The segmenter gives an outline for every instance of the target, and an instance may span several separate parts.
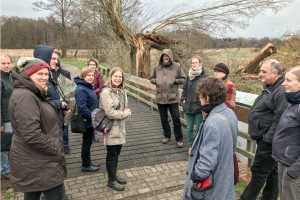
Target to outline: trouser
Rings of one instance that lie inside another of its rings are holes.
[[[187,113],[186,112],[185,116],[187,127],[186,132],[187,130],[187,138],[189,147],[193,147],[192,146],[194,139],[194,125],[196,125],[196,132],[197,134],[200,125],[203,119],[202,117],[202,113],[189,114]]]
[[[121,151],[122,147],[122,145],[106,145],[107,149],[106,164],[107,171],[109,178],[110,181],[115,181],[116,177],[117,168],[118,164],[118,157]]]
[[[41,193],[43,193],[46,199],[47,200],[64,200],[65,196],[65,188],[63,183],[53,188],[43,191],[29,192],[25,192],[24,195],[24,200],[40,200]]]
[[[4,151],[2,152],[1,153],[1,174],[8,174],[10,171],[9,154],[9,151]],[[13,132],[11,124],[11,122],[5,122],[3,123],[4,129],[7,133],[8,132],[12,133]]]
[[[157,104],[158,106],[159,111],[163,130],[164,137],[169,138],[171,138],[171,130],[168,119],[168,109],[169,109],[172,119],[174,128],[174,132],[175,138],[177,142],[181,142],[183,138],[181,127],[180,116],[179,112],[178,103],[174,103],[176,104]]]
[[[278,163],[278,183],[280,198],[282,200],[299,200],[300,198],[300,178],[294,179],[293,179],[287,175],[287,172],[289,168],[289,166],[284,165],[279,162]]]
[[[253,165],[251,166],[252,178],[250,182],[244,191],[241,197],[241,200],[256,200],[256,199],[262,188],[263,188],[262,194],[262,200],[277,200],[278,196],[278,171],[277,162],[271,157],[272,153],[272,144],[267,143],[263,141],[259,141],[256,152]],[[264,184],[265,186],[263,189]]]
[[[87,128],[86,132],[83,133],[82,138],[83,139],[82,146],[81,154],[82,162],[82,167],[84,167],[86,168],[90,166],[91,162],[90,151],[93,139],[94,133],[94,128]]]
[[[64,125],[63,128],[63,142],[64,146],[69,146],[69,133],[68,135],[69,131],[69,126],[68,125]]]

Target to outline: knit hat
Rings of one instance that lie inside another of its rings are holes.
[[[229,68],[227,67],[228,66],[223,63],[220,63],[216,65],[215,66],[213,70],[217,70],[218,71],[226,73],[224,74],[229,74]]]
[[[27,57],[21,57],[17,62],[17,66],[23,68],[24,68],[24,72],[29,76],[30,76],[40,70],[44,68],[47,68],[49,72],[50,68],[49,65],[45,62],[44,61],[37,58]]]

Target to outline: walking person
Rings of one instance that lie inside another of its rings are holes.
[[[86,131],[82,135],[82,144],[81,155],[82,163],[81,172],[94,172],[99,170],[99,164],[93,163],[91,161],[91,153],[90,151],[95,131],[92,125],[91,120],[91,112],[95,109],[99,107],[99,101],[93,89],[92,85],[94,78],[94,70],[86,67],[80,73],[79,77],[74,78],[75,83],[77,86],[75,92],[75,97],[78,110],[78,113],[82,115],[86,120]]]
[[[278,182],[280,198],[282,200],[296,200],[300,199],[300,132],[300,66],[298,66],[288,70],[285,75],[285,80],[282,84],[285,88],[285,98],[289,103],[287,108],[283,114],[278,125],[276,132],[273,138],[273,143],[272,156],[278,163]]]
[[[99,61],[98,60],[94,58],[89,58],[91,59],[88,59],[86,63],[88,67],[92,68],[94,70],[94,74],[93,89],[95,92],[98,98],[100,98],[101,87],[102,88],[104,84],[104,82],[103,75],[98,71],[97,70],[99,63]]]
[[[57,200],[63,200],[65,196],[64,180],[67,175],[66,162],[63,150],[63,144],[61,123],[55,106],[53,102],[47,98],[47,83],[50,69],[48,64],[40,59],[32,58],[27,58],[21,57],[17,64],[22,70],[19,74],[12,69],[12,77],[14,81],[14,89],[9,104],[9,114],[14,134],[12,140],[10,152],[11,176],[11,181],[15,192],[24,192],[24,200],[39,200],[42,192],[46,199]]]
[[[262,200],[277,200],[278,196],[278,171],[277,162],[271,157],[272,153],[272,141],[280,119],[287,106],[287,102],[285,99],[285,90],[282,84],[284,81],[282,74],[282,67],[278,61],[274,59],[269,59],[262,64],[259,75],[262,83],[265,84],[264,90],[262,92],[256,99],[248,114],[249,133],[251,137],[251,139],[256,140],[257,144],[256,152],[253,164],[251,167],[252,177],[250,182],[241,196],[240,200],[256,200],[262,188]]]
[[[126,94],[124,90],[125,86],[124,74],[122,69],[118,67],[114,67],[110,72],[109,76],[105,85],[102,89],[100,96],[100,102],[101,106],[105,111],[107,117],[114,120],[112,128],[108,133],[106,137],[106,147],[107,151],[106,160],[106,167],[108,175],[108,181],[107,185],[115,190],[120,191],[125,190],[124,184],[128,183],[126,180],[121,178],[117,175],[117,171],[119,156],[122,149],[122,145],[126,143],[126,138],[125,121],[131,114],[131,110],[127,107],[127,103],[128,105]]]
[[[231,200],[235,199],[235,194],[233,180],[233,173],[234,169],[233,162],[233,147],[236,142],[238,133],[238,120],[234,112],[225,105],[226,93],[226,88],[219,79],[212,77],[208,77],[198,82],[197,91],[202,107],[202,109],[206,114],[193,143],[191,152],[188,160],[187,173],[183,191],[183,200],[192,200],[192,186],[202,182],[210,177],[212,187],[207,189],[204,193],[205,197],[205,200]]]
[[[183,147],[183,138],[180,119],[180,115],[178,105],[180,101],[178,86],[184,83],[186,76],[184,72],[179,63],[174,62],[172,53],[171,49],[164,49],[160,57],[158,65],[155,67],[153,72],[150,78],[150,82],[156,86],[156,96],[155,100],[157,104],[160,115],[164,138],[162,139],[163,144],[167,144],[170,140],[171,136],[171,130],[168,119],[168,111],[169,109],[172,118],[174,129],[174,133],[178,149]]]
[[[6,54],[0,54],[0,62],[1,84],[1,131],[0,135],[5,134],[4,132],[12,132],[12,128],[10,120],[8,111],[8,107],[9,101],[13,91],[13,83],[10,72],[12,67],[12,61],[10,56]],[[9,151],[1,151],[1,179],[9,179],[10,170],[9,155]],[[1,137],[3,140],[4,138]]]
[[[208,76],[204,71],[203,67],[202,66],[202,60],[200,57],[196,56],[191,59],[191,67],[183,85],[183,89],[181,98],[183,110],[186,121],[187,127],[186,129],[189,149],[188,150],[188,154],[190,154],[191,149],[194,139],[194,125],[196,125],[196,134],[198,131],[199,127],[202,122],[203,117],[202,114],[201,104],[198,96],[196,92],[196,87],[198,82],[202,79]]]

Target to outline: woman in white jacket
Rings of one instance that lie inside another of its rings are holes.
[[[107,153],[106,160],[106,165],[108,176],[108,183],[107,185],[115,190],[120,191],[125,189],[124,185],[127,181],[117,176],[117,172],[118,158],[122,148],[122,144],[126,143],[125,121],[131,114],[131,110],[127,106],[127,101],[126,94],[124,90],[125,85],[124,74],[121,68],[116,67],[111,70],[107,81],[101,91],[100,96],[101,107],[105,110],[107,117],[114,120],[113,126],[111,130],[107,133],[106,142]]]

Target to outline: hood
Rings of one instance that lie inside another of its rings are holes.
[[[75,84],[78,85],[83,85],[87,87],[92,89],[93,87],[92,88],[92,84],[89,83],[85,81],[85,80],[78,77],[75,77],[74,80]]]
[[[173,55],[171,49],[163,49],[162,53],[159,60],[159,64],[162,64],[163,60],[163,54],[164,54],[168,55],[172,63],[174,62],[173,59]]]
[[[35,47],[34,52],[34,58],[38,58],[44,61],[50,66],[50,63],[53,51],[54,51],[54,48],[50,46],[40,45],[39,45]]]

